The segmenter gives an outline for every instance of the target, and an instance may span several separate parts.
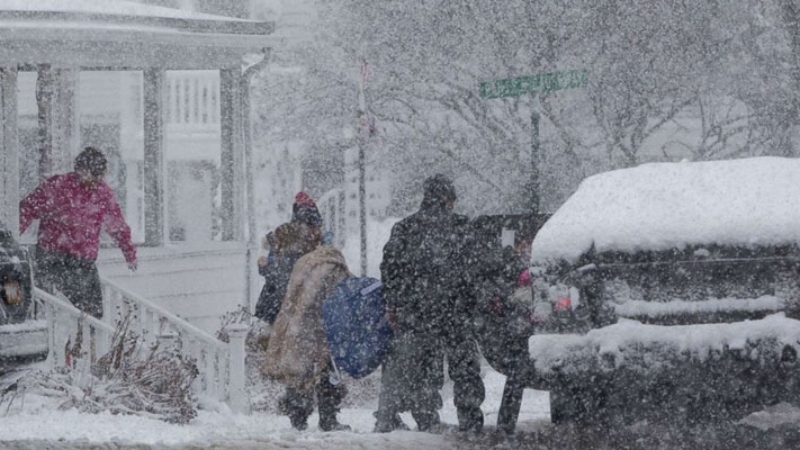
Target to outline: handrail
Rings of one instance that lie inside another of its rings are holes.
[[[81,311],[69,302],[61,299],[39,288],[33,287],[33,299],[44,304],[46,311],[48,335],[48,354],[47,359],[50,367],[56,367],[63,363],[70,366],[73,350],[79,349],[89,357],[81,360],[90,366],[101,355],[110,350],[111,341],[115,331],[113,326]]]
[[[39,288],[33,287],[34,298],[43,300],[47,303],[57,306],[62,310],[69,314],[73,318],[78,319],[82,318],[87,321],[90,325],[112,333],[114,332],[114,328],[101,320],[86,314],[77,308],[72,304],[53,295]]]
[[[233,326],[228,330],[229,342],[224,342],[153,302],[101,276],[105,315],[105,320],[109,321],[113,318],[116,307],[131,306],[137,309],[138,320],[134,322],[145,340],[157,339],[175,343],[182,354],[195,360],[200,374],[199,378],[195,380],[194,389],[200,393],[228,403],[234,411],[249,412],[249,402],[245,392],[245,339],[249,328],[243,325]],[[158,334],[152,336],[159,326]],[[168,325],[168,330],[163,329],[163,325]]]
[[[125,298],[145,307],[153,312],[166,319],[173,327],[183,331],[187,334],[198,338],[221,349],[226,349],[226,344],[203,330],[188,322],[184,319],[172,313],[139,295],[128,290],[109,280],[101,278],[101,286],[108,287],[122,294]],[[108,301],[108,297],[104,295],[104,301]],[[110,313],[106,315],[110,318]]]

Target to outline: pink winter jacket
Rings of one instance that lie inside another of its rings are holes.
[[[101,226],[115,240],[128,262],[136,262],[136,249],[131,240],[131,231],[124,219],[113,192],[102,179],[93,188],[82,183],[75,172],[53,176],[45,181],[20,202],[20,234],[24,233],[34,219],[40,219],[37,246],[46,250],[67,253],[80,258],[93,261],[97,258]]]

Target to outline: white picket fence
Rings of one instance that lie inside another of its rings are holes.
[[[145,344],[153,344],[156,339],[178,347],[183,356],[195,359],[200,374],[193,387],[198,395],[203,396],[227,403],[234,412],[249,413],[249,400],[245,393],[245,340],[248,329],[247,325],[230,325],[226,328],[229,338],[228,343],[222,341],[155,304],[103,278],[104,319],[100,320],[84,314],[69,302],[37,288],[33,290],[35,300],[44,306],[48,327],[48,360],[52,368],[67,363],[67,345],[80,345],[82,349],[89,349],[83,362],[90,365],[109,350],[117,321],[130,312],[133,318],[131,330],[143,339]]]

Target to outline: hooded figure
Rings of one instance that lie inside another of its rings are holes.
[[[472,335],[471,318],[473,301],[466,276],[453,276],[454,272],[474,264],[471,231],[468,219],[452,212],[457,196],[453,184],[446,176],[439,174],[424,180],[424,196],[419,211],[394,225],[390,238],[383,250],[383,260],[380,267],[389,318],[394,327],[394,333],[383,368],[375,431],[384,432],[404,427],[398,413],[410,409],[420,431],[437,429],[439,425],[438,409],[443,405],[439,391],[443,383],[443,357],[447,357],[449,374],[454,383],[454,401],[457,411],[460,431],[482,431],[483,415],[480,407],[485,394],[480,368],[477,345]]]

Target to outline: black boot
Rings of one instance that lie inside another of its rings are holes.
[[[319,429],[326,432],[331,431],[347,431],[352,430],[350,426],[342,424],[337,420],[336,416],[339,411],[339,406],[347,392],[343,385],[334,385],[330,383],[327,376],[323,376],[317,387],[317,400],[319,412]]]
[[[397,430],[408,431],[409,427],[404,423],[399,414],[380,414],[377,412],[374,414],[377,420],[373,432],[380,433],[388,433]]]
[[[439,415],[437,411],[429,412],[412,412],[412,415],[416,421],[419,431],[424,432],[437,433],[441,432],[441,424]]]
[[[481,433],[483,430],[483,426],[484,420],[482,411],[478,408],[472,408],[466,409],[457,409],[457,415],[459,424],[458,429],[459,432],[471,432],[477,434]]]
[[[303,395],[292,389],[287,389],[285,396],[279,400],[278,406],[279,412],[289,417],[292,427],[300,431],[307,429],[307,420],[313,410],[313,398],[307,395]]]

